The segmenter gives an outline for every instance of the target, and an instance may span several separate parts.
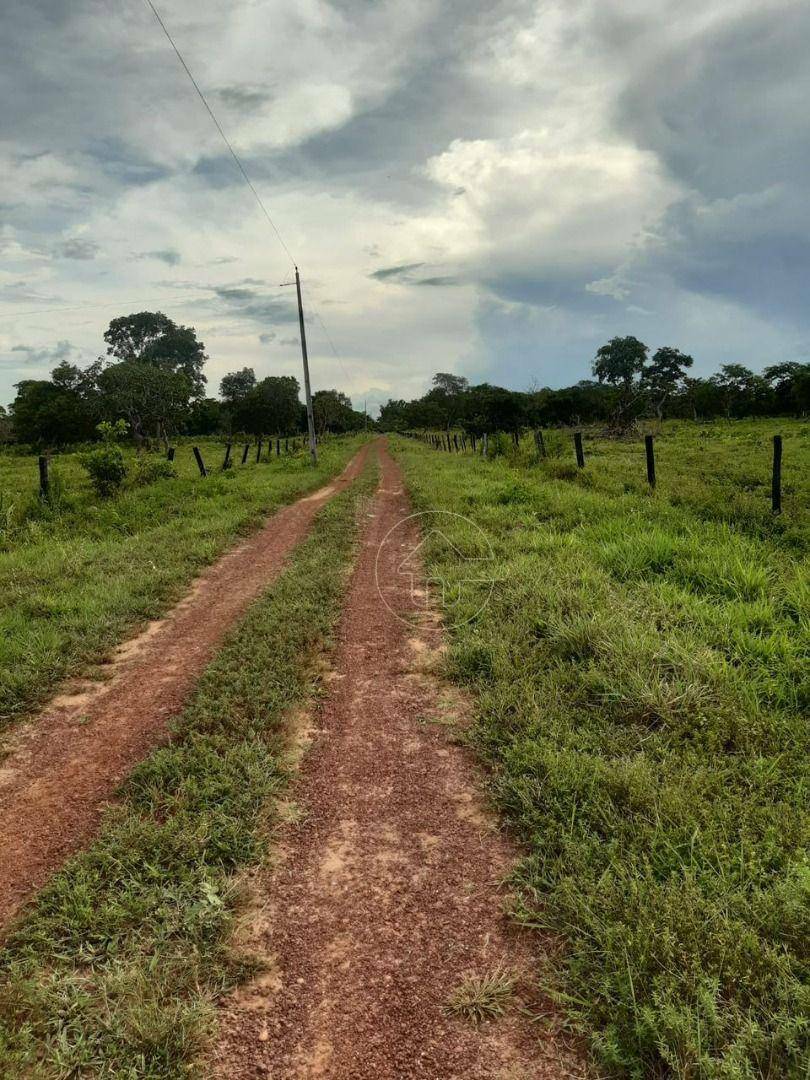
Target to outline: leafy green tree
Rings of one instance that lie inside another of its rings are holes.
[[[160,439],[168,446],[169,435],[178,430],[188,409],[190,394],[190,385],[187,376],[182,372],[165,369],[149,362],[131,360],[109,366],[99,373],[98,384],[105,415],[126,418],[139,447],[150,434]]]
[[[768,412],[771,399],[770,388],[766,380],[741,364],[727,364],[721,366],[720,372],[711,379],[720,390],[725,414],[728,418],[764,414]]]
[[[473,434],[493,433],[499,431],[517,431],[526,421],[526,395],[489,384],[484,383],[468,388],[463,399],[463,421],[465,429]]]
[[[691,417],[693,420],[704,419],[711,419],[723,414],[724,409],[724,399],[721,391],[715,382],[710,379],[693,378],[686,376],[683,381],[683,389],[673,403],[673,409],[677,414]]]
[[[231,400],[230,407],[233,429],[257,435],[266,434],[286,435],[298,430],[299,406],[299,385],[297,379],[291,376],[271,376],[262,380],[243,396]]]
[[[203,343],[197,340],[195,329],[190,327],[180,326],[161,312],[140,312],[113,319],[103,337],[108,345],[107,354],[123,362],[134,362],[148,364],[170,373],[184,375],[189,385],[189,398],[198,398],[203,396],[206,379],[202,372],[206,357]]]
[[[654,354],[651,361],[642,371],[641,383],[651,400],[658,419],[662,421],[664,405],[669,398],[683,387],[686,371],[691,368],[694,362],[692,357],[673,347],[661,347]]]
[[[406,431],[413,425],[410,418],[409,404],[403,399],[389,399],[389,401],[382,405],[378,423],[382,431]]]
[[[780,413],[794,413],[798,416],[806,414],[810,407],[810,364],[802,364],[798,362],[784,362],[766,367],[763,372],[763,377],[772,389],[774,396],[774,410]]]
[[[641,380],[649,350],[647,346],[633,336],[613,337],[609,342],[598,349],[592,365],[592,372],[600,383],[605,383],[617,388],[619,392],[613,418],[619,428],[625,428],[632,423],[634,416],[634,408],[641,400]]]
[[[239,371],[226,374],[220,382],[220,395],[226,403],[231,404],[243,400],[256,388],[257,382],[254,369],[246,367]]]
[[[15,385],[17,394],[11,408],[14,433],[18,441],[40,446],[62,446],[92,438],[94,433],[94,413],[78,389],[68,388],[49,380],[25,380]]]
[[[183,428],[190,435],[212,435],[228,429],[226,425],[230,419],[222,402],[213,398],[204,398],[192,402]]]
[[[333,432],[344,429],[343,424],[344,419],[352,410],[352,403],[346,394],[334,389],[317,391],[313,396],[312,402],[315,427],[318,434],[321,435],[328,431]]]

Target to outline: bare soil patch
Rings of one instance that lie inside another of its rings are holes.
[[[398,468],[383,450],[383,474],[340,626],[334,669],[323,705],[310,720],[297,716],[292,734],[293,753],[310,739],[292,795],[299,812],[282,816],[273,863],[254,875],[240,944],[264,961],[266,972],[222,1003],[219,1041],[209,1062],[211,1074],[229,1080],[264,1077],[280,1080],[386,1080],[396,1078],[539,1080],[583,1075],[581,1063],[551,1024],[541,1027],[530,1015],[552,1015],[547,1003],[537,999],[534,954],[537,944],[515,928],[503,913],[507,894],[500,883],[516,855],[480,799],[471,755],[452,739],[453,724],[463,723],[464,703],[435,673],[443,637],[435,619],[416,619],[418,598],[398,567],[420,541],[416,526],[399,535],[399,548],[383,549],[381,575],[390,611],[377,592],[374,569],[379,545],[391,528],[411,513]],[[455,991],[470,978],[501,974],[514,988],[501,1016],[476,1025],[448,1010]]]
[[[254,599],[278,576],[288,555],[309,529],[317,512],[328,499],[347,486],[362,470],[369,448],[363,447],[340,476],[323,489],[275,513],[258,532],[219,559],[196,580],[187,596],[165,618],[150,624],[142,634],[121,646],[107,666],[108,679],[75,685],[55,699],[36,719],[10,733],[3,746],[4,757],[0,766],[0,926],[5,925],[21,905],[71,853],[88,841],[97,827],[103,808],[134,764],[167,737],[168,722],[180,712],[196,682],[227,631]]]

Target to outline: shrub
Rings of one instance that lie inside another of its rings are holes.
[[[120,488],[126,475],[126,469],[123,454],[116,441],[126,433],[126,423],[122,419],[113,423],[104,421],[97,425],[97,430],[103,442],[100,447],[80,456],[81,463],[89,475],[92,486],[99,496],[106,497],[114,495]]]
[[[173,463],[163,457],[155,455],[139,455],[136,460],[133,475],[133,482],[137,485],[147,485],[162,479],[176,478],[177,473]]]
[[[116,444],[107,443],[81,457],[81,463],[89,475],[92,486],[100,497],[109,497],[113,495],[120,489],[126,474],[126,468],[122,451]]]

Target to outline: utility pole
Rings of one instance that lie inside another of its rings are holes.
[[[295,270],[295,281],[297,293],[302,354],[303,361],[305,396],[310,452],[313,465],[317,465],[317,453],[309,370],[304,317],[299,270],[296,265]]]

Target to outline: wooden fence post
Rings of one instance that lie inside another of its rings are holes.
[[[230,442],[226,444],[225,456],[222,467],[222,470],[225,471],[231,467],[231,454],[232,446]]]
[[[38,457],[39,475],[39,489],[41,498],[48,500],[50,485],[49,476],[49,461],[48,456],[42,455]]]
[[[207,472],[202,456],[198,447],[194,445],[193,451],[201,476],[206,478]]]
[[[175,459],[175,447],[170,446],[167,451],[167,460],[172,463]]]
[[[458,435],[454,433],[453,437],[453,441],[456,453],[457,452],[459,451]]]
[[[276,440],[276,457],[280,456],[280,440],[278,437]]]
[[[546,458],[547,455],[543,435],[541,429],[535,429],[534,434],[535,445],[539,457]]]
[[[471,434],[471,444],[473,453],[477,452],[476,451],[476,439],[474,434]]]
[[[775,515],[781,513],[782,507],[782,494],[781,477],[782,455],[782,435],[774,435],[773,440],[772,492],[772,510]]]
[[[645,439],[646,462],[648,483],[652,489],[656,486],[655,459],[654,452],[654,442],[652,434],[646,434]]]
[[[574,438],[577,466],[580,468],[584,468],[585,462],[582,441],[582,436],[581,432],[577,432],[574,434]]]
[[[244,447],[241,462],[243,466],[246,463],[249,451],[250,445],[248,442]]]
[[[289,449],[289,439],[285,437],[285,454],[289,454],[290,450]]]
[[[260,461],[263,444],[262,440],[260,437],[257,443],[257,449],[256,460],[257,464]]]
[[[483,458],[487,458],[488,454],[488,433],[485,432],[483,436],[482,449]]]

